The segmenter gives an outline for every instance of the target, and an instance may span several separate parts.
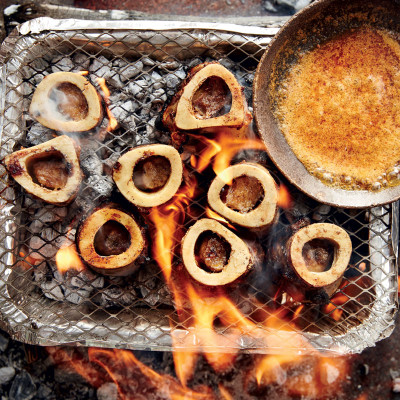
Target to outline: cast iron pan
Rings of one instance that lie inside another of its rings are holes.
[[[272,109],[274,98],[274,93],[269,93],[269,85],[271,81],[279,82],[285,79],[285,75],[290,65],[296,62],[300,53],[312,49],[316,46],[352,28],[356,28],[367,24],[374,27],[389,30],[400,36],[400,0],[319,0],[305,8],[286,23],[275,37],[264,54],[258,66],[254,82],[254,109],[255,119],[259,132],[265,143],[270,157],[283,174],[297,187],[313,198],[323,203],[346,208],[361,208],[375,206],[392,202],[400,198],[400,185],[387,188],[377,192],[361,190],[345,190],[328,186],[318,179],[310,174],[294,154],[285,139],[274,117]]]

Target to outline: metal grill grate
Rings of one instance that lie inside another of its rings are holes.
[[[43,76],[52,72],[89,70],[88,78],[97,86],[96,78],[104,76],[111,93],[110,108],[121,125],[116,131],[106,133],[107,120],[90,135],[78,135],[82,146],[81,161],[85,179],[77,199],[66,208],[44,204],[28,195],[9,178],[1,165],[1,212],[0,243],[2,261],[0,283],[1,325],[15,338],[29,343],[46,345],[68,343],[96,346],[162,350],[171,348],[171,329],[178,347],[188,348],[183,339],[187,330],[184,323],[174,328],[169,323],[177,318],[171,296],[157,264],[150,258],[147,266],[128,279],[106,278],[89,271],[59,274],[53,259],[60,246],[73,242],[76,225],[84,214],[105,198],[121,200],[108,174],[112,165],[127,148],[146,143],[169,142],[168,134],[162,131],[159,120],[164,104],[184,78],[189,67],[208,60],[217,60],[229,68],[244,87],[247,100],[251,104],[253,74],[264,50],[276,29],[229,27],[208,24],[148,22],[60,21],[43,18],[24,24],[4,42],[0,55],[3,62],[1,79],[4,116],[0,117],[1,145],[1,158],[23,146],[31,146],[51,139],[53,134],[32,120],[27,112],[33,92]],[[366,210],[343,210],[319,204],[290,187],[295,203],[290,209],[282,210],[274,232],[260,242],[268,252],[270,236],[279,234],[298,217],[308,217],[313,222],[333,222],[347,230],[353,242],[353,254],[340,291],[350,299],[343,304],[326,308],[308,305],[299,310],[299,305],[284,296],[278,300],[261,292],[260,285],[249,278],[245,286],[231,290],[230,297],[249,320],[261,326],[255,316],[258,307],[273,310],[279,304],[285,312],[287,320],[292,321],[317,349],[358,352],[389,334],[393,328],[393,317],[397,304],[397,274],[395,266],[398,234],[398,204]],[[248,335],[219,350],[242,349],[255,352],[272,352],[277,349],[267,348],[254,337]],[[196,217],[205,216],[206,199],[204,193],[195,199]],[[290,186],[271,164],[270,169],[278,181]],[[261,304],[249,306],[249,295],[255,295]],[[251,152],[243,152],[239,156],[246,159],[254,156]],[[180,254],[176,254],[174,267],[178,268]],[[194,221],[187,218],[183,230]],[[257,154],[267,162],[265,154]],[[336,320],[338,310],[341,316]]]

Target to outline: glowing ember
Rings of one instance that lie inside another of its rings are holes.
[[[85,267],[78,254],[75,244],[65,247],[61,248],[57,253],[55,258],[57,266],[59,272],[64,273],[69,270],[73,269],[77,271],[81,271],[85,269]]]
[[[110,92],[107,86],[104,78],[96,78],[97,81],[103,93],[103,98],[105,103],[107,115],[109,121],[107,129],[110,132],[114,130],[118,127],[118,123],[116,119],[113,115],[109,108],[110,100]]]

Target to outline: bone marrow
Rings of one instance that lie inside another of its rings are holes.
[[[94,210],[81,224],[77,232],[76,238],[77,248],[80,255],[84,262],[96,271],[102,274],[115,276],[131,274],[138,269],[143,261],[141,256],[145,249],[145,238],[134,216],[112,204]]]
[[[119,158],[118,162],[114,165],[113,174],[113,178],[118,188],[125,198],[137,206],[144,207],[152,207],[160,205],[166,202],[172,198],[180,187],[182,179],[183,169],[181,158],[177,150],[171,146],[159,144],[150,145],[137,147],[129,151]]]
[[[335,293],[339,286],[349,262],[352,250],[352,246],[350,238],[345,230],[336,225],[327,223],[317,223],[305,227],[297,231],[290,239],[287,246],[288,260],[288,265],[296,275],[296,279],[287,285],[287,291],[293,297],[298,299],[299,293],[304,295],[307,290],[323,289],[325,297],[329,298]]]
[[[193,278],[198,282],[208,286],[217,286],[230,284],[246,273],[253,265],[253,260],[249,248],[245,242],[232,232],[215,220],[205,218],[198,221],[189,229],[182,241],[182,257],[185,268]]]
[[[273,221],[276,215],[277,209],[278,192],[276,184],[274,180],[266,169],[258,164],[248,163],[241,163],[227,168],[218,175],[211,184],[208,193],[208,202],[211,208],[216,212],[233,223],[244,227],[257,229],[269,226]]]
[[[81,132],[91,130],[100,123],[103,115],[100,97],[96,90],[85,77],[78,73],[64,72],[57,72],[47,76],[40,82],[33,95],[29,111],[33,118],[45,126],[56,131],[73,132]]]
[[[46,202],[57,205],[63,205],[72,201],[77,196],[82,179],[82,173],[80,168],[78,156],[80,148],[74,140],[65,135],[63,135],[44,143],[30,148],[23,149],[13,153],[5,158],[5,164],[11,176],[28,192]]]
[[[166,109],[163,115],[163,123],[172,132],[183,130],[191,130],[224,126],[227,127],[241,127],[251,120],[251,116],[247,109],[246,101],[241,87],[232,73],[219,63],[213,62],[209,63],[204,63],[192,68],[181,88]]]

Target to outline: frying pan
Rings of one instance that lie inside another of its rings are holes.
[[[259,132],[266,145],[270,158],[288,179],[301,190],[313,198],[323,203],[346,208],[361,208],[375,206],[392,202],[400,198],[400,185],[383,189],[377,192],[362,190],[346,190],[326,185],[308,172],[292,151],[278,125],[273,113],[274,92],[268,88],[279,87],[279,82],[283,82],[291,65],[295,64],[300,54],[310,50],[350,29],[356,28],[367,25],[377,28],[389,30],[400,38],[400,0],[320,0],[313,3],[292,17],[282,28],[271,42],[264,54],[258,66],[255,77],[253,90],[254,96],[253,104],[256,124]]]

